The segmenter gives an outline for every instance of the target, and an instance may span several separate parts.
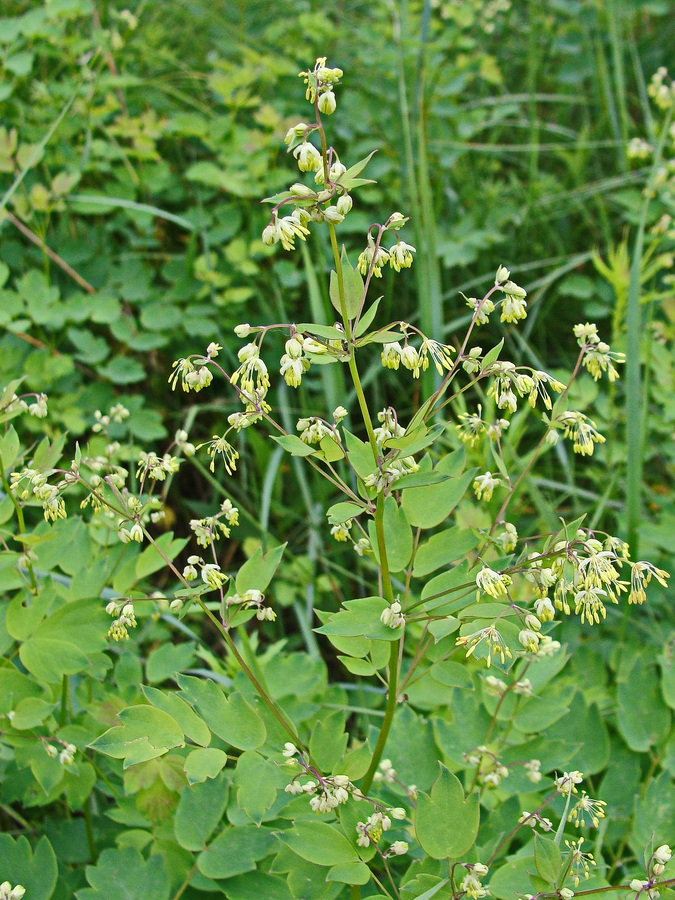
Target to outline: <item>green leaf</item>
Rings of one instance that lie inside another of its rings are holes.
[[[257,590],[264,592],[270,583],[277,569],[287,545],[285,543],[274,548],[269,549],[267,553],[263,555],[262,548],[258,547],[251,557],[240,569],[236,578],[236,590],[240,595],[250,590]]]
[[[233,780],[237,788],[237,806],[248,815],[251,820],[257,824],[261,823],[265,814],[272,806],[276,799],[278,789],[284,786],[290,779],[286,773],[272,762],[254,751],[248,751],[241,754],[237,762]]]
[[[352,637],[361,636],[372,639],[390,641],[398,640],[403,632],[399,629],[393,629],[383,624],[380,619],[381,613],[388,605],[384,599],[377,597],[369,597],[348,601],[343,604],[344,609],[332,615],[326,624],[316,629],[316,633]]]
[[[471,530],[454,526],[434,535],[419,546],[415,555],[413,573],[414,577],[424,577],[442,566],[446,566],[464,557],[478,545],[479,539]]]
[[[22,663],[37,679],[50,683],[59,683],[64,675],[78,674],[94,664],[109,663],[103,652],[107,648],[106,634],[108,619],[103,608],[89,600],[82,600],[67,604],[43,620],[34,633],[21,645],[19,653]]]
[[[174,817],[174,835],[182,848],[192,851],[200,851],[204,849],[210,837],[221,820],[227,805],[229,790],[229,778],[225,773],[208,782],[191,785],[183,790]]]
[[[364,281],[359,271],[351,267],[343,247],[341,261],[343,281],[345,312],[348,319],[353,319],[360,308],[364,290]],[[332,305],[342,317],[343,312],[340,300],[338,275],[335,271],[331,271],[330,276],[329,293]]]
[[[310,323],[301,323],[296,326],[298,331],[310,333],[312,335],[328,340],[337,340],[341,341],[345,339],[344,331],[332,326]]]
[[[167,532],[155,540],[156,548],[153,544],[145,548],[138,558],[135,568],[137,580],[143,579],[166,566],[166,558],[172,562],[188,543],[187,539],[180,538],[174,539],[172,532]]]
[[[336,882],[354,885],[365,885],[370,879],[371,875],[369,867],[363,862],[359,861],[334,866],[330,868],[325,880],[332,882]]]
[[[305,443],[297,435],[287,434],[289,435],[271,436],[273,440],[293,456],[300,457],[310,456],[316,452],[316,448]]]
[[[428,790],[436,778],[438,771],[440,753],[436,748],[432,726],[430,722],[414,712],[412,708],[406,705],[399,709],[393,721],[385,750],[387,757],[391,758],[400,780],[407,784],[416,784],[420,790]]]
[[[473,794],[465,799],[461,783],[456,776],[441,764],[441,773],[432,787],[430,796],[423,792],[418,794],[418,805],[415,817],[415,830],[418,841],[427,854],[435,859],[456,858],[465,855],[473,846],[478,832],[479,816],[478,794]]]
[[[357,177],[365,168],[376,151],[372,151],[370,154],[350,167],[337,181],[347,191],[357,186],[361,183],[375,183],[371,180],[358,179]]]
[[[651,650],[647,649],[636,655],[632,665],[628,671],[621,671],[617,694],[618,706],[618,728],[631,749],[638,752],[644,752],[659,742],[670,732],[671,714],[668,708],[664,705],[660,690],[660,681]]]
[[[356,517],[364,511],[364,507],[360,506],[352,502],[347,501],[337,503],[331,506],[326,513],[330,525],[339,524]]]
[[[183,671],[194,663],[195,657],[195,645],[192,641],[178,644],[164,643],[150,653],[146,665],[146,677],[152,683],[158,683],[174,677],[177,673]]]
[[[562,864],[562,855],[558,846],[552,839],[543,837],[542,835],[535,833],[534,838],[534,856],[537,872],[550,888],[556,888],[557,882]]]
[[[142,684],[142,691],[149,703],[171,716],[179,725],[187,737],[196,743],[206,747],[211,741],[211,731],[201,717],[196,714],[188,704],[175,693],[161,690]]]
[[[131,847],[117,849],[107,848],[102,853],[96,866],[87,866],[86,876],[91,887],[77,891],[75,897],[79,900],[119,900],[170,900],[170,882],[164,859],[158,855],[151,856],[149,860],[145,860],[138,849]]]
[[[269,831],[251,824],[236,827],[228,827],[216,837],[210,846],[199,855],[197,863],[200,872],[208,878],[228,878],[255,870],[257,861],[267,856],[274,845],[274,838]]]
[[[240,693],[236,692],[226,698],[221,687],[211,680],[203,680],[192,676],[178,675],[177,680],[183,696],[203,719],[213,732],[232,746],[244,750],[252,750],[262,745],[266,737],[265,725],[260,717]]]
[[[485,354],[482,361],[482,369],[483,371],[498,359],[504,344],[504,339],[502,338],[498,344]]]
[[[296,900],[291,892],[286,879],[260,871],[254,871],[227,879],[223,887],[228,900]]]
[[[302,820],[296,822],[293,829],[276,833],[277,837],[300,857],[316,865],[329,867],[347,864],[360,861],[357,852],[344,834],[336,827],[320,821]]]
[[[431,670],[431,677],[438,683],[443,685],[472,691],[475,689],[473,680],[465,665],[449,660],[444,660],[434,665]]]
[[[161,710],[147,705],[126,707],[117,714],[123,725],[111,728],[90,744],[91,748],[114,758],[124,759],[124,768],[162,755],[172,748],[184,745],[184,734],[182,729],[173,717]]]
[[[530,892],[530,885],[529,874],[535,871],[535,861],[533,856],[526,856],[509,861],[497,869],[490,881],[489,888],[491,895],[500,900],[513,900],[513,898]]]
[[[374,675],[377,669],[373,664],[365,660],[365,659],[342,655],[337,656],[340,661],[350,673],[360,676],[367,677]]]
[[[434,611],[439,612],[439,608],[443,608],[440,612],[457,611],[473,603],[475,598],[475,575],[477,568],[472,569],[468,560],[465,559],[459,564],[427,581],[423,587],[421,597],[425,601],[423,609],[428,612]],[[467,585],[461,591],[457,591],[462,585]]]
[[[363,480],[375,470],[376,463],[374,458],[372,449],[369,444],[360,440],[344,427],[343,431],[348,461],[358,476]]]
[[[58,870],[56,856],[48,839],[42,836],[33,849],[25,835],[14,839],[8,834],[0,834],[0,876],[3,881],[8,880],[12,886],[20,884],[26,889],[26,897],[32,900],[50,900],[57,882]]]
[[[128,384],[137,383],[146,379],[146,373],[143,367],[139,361],[133,358],[125,356],[116,356],[109,362],[104,365],[97,366],[97,373],[104,378],[108,379],[115,384]]]
[[[375,300],[362,315],[355,330],[355,337],[360,337],[365,333],[373,321],[377,312],[381,299],[381,297]]]
[[[464,496],[478,470],[474,468],[462,474],[456,471],[459,463],[463,469],[464,451],[463,449],[447,456],[434,468],[434,474],[448,475],[448,481],[426,487],[416,487],[406,488],[403,492],[401,501],[412,527],[431,528],[442,523],[452,512]]]
[[[404,510],[397,503],[394,497],[390,496],[385,499],[384,514],[383,518],[384,534],[389,570],[394,573],[402,571],[410,561],[413,549],[413,535]],[[368,530],[375,559],[379,563],[379,550],[375,522],[371,520],[368,524]]]
[[[227,755],[224,751],[214,748],[198,748],[190,753],[185,760],[184,769],[189,784],[200,783],[216,777],[227,764]]]
[[[345,731],[345,717],[342,712],[336,711],[317,720],[312,731],[309,743],[309,753],[322,771],[335,773],[337,765],[344,753],[350,736]]]

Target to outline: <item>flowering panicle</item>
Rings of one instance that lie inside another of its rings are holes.
[[[466,656],[471,656],[479,645],[484,641],[488,650],[486,662],[488,669],[491,665],[492,657],[496,653],[500,658],[503,665],[506,659],[512,657],[512,653],[504,641],[502,636],[494,624],[472,633],[461,636],[456,639],[456,645],[467,647]]]
[[[601,341],[597,333],[597,325],[590,323],[574,325],[574,333],[579,345],[584,351],[582,363],[596,381],[606,372],[611,383],[619,377],[619,374],[612,362],[625,363],[625,354],[610,350],[609,345]]]
[[[108,632],[108,637],[117,642],[129,639],[128,628],[135,628],[137,625],[133,603],[125,598],[118,600],[114,600],[108,603],[106,607],[106,613],[116,617]]]

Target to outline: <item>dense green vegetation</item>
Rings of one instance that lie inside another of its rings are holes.
[[[667,843],[675,842],[675,627],[665,572],[673,571],[675,428],[675,94],[665,67],[675,28],[668,0],[470,0],[342,2],[329,12],[316,0],[163,4],[51,0],[0,5],[0,895],[29,900],[106,897],[319,900],[342,898],[558,897],[606,888],[651,900],[670,895]],[[347,168],[372,155],[363,171],[331,174],[326,197],[280,194],[298,180],[318,192],[312,172],[298,172],[299,122],[315,123],[299,74],[323,56],[340,69],[336,112],[323,109],[326,138]],[[278,199],[302,210],[323,208],[287,253],[266,228]],[[368,228],[403,212],[377,239],[402,254],[376,278],[364,249]],[[248,411],[255,423],[224,436],[251,379],[267,368],[271,380]],[[591,605],[576,599],[596,556],[615,567]],[[418,373],[395,342],[430,352],[425,336],[442,343],[441,363]],[[502,360],[560,381],[532,399]],[[579,430],[558,417],[583,413],[605,439],[578,453]],[[323,786],[297,797],[291,757]],[[467,419],[480,406],[484,423],[511,422],[467,440]],[[556,576],[555,613],[544,605],[543,564]],[[353,191],[355,205],[320,223],[326,205]],[[503,303],[479,330],[475,319],[491,294]],[[296,323],[278,336],[238,327]],[[500,639],[482,635],[496,621]]]

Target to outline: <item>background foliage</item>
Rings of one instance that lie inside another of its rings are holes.
[[[603,398],[589,382],[578,389],[577,408],[596,403],[594,417],[610,439],[583,468],[560,446],[522,486],[517,521],[533,532],[559,529],[559,515],[630,537],[633,552],[673,571],[674,364],[673,231],[673,139],[664,144],[662,172],[626,149],[634,137],[656,144],[660,120],[645,87],[675,41],[670,3],[626,0],[535,2],[342,3],[329,13],[316,2],[140,4],[53,0],[0,5],[0,203],[0,384],[50,395],[50,417],[3,424],[0,458],[5,479],[27,456],[51,467],[90,436],[95,413],[122,401],[132,415],[108,431],[129,460],[151,447],[161,453],[181,427],[195,444],[217,432],[234,406],[230,398],[171,394],[167,381],[173,359],[218,339],[231,369],[238,347],[230,331],[239,322],[333,321],[327,291],[330,248],[319,238],[292,256],[273,254],[259,239],[268,216],[257,201],[287,185],[289,161],[281,151],[283,135],[299,114],[297,71],[322,54],[347,72],[334,142],[355,160],[378,148],[367,173],[379,183],[363,189],[340,237],[357,253],[366,227],[384,209],[410,211],[419,263],[405,279],[383,278],[382,317],[405,318],[449,342],[469,319],[459,291],[471,295],[500,262],[509,266],[531,295],[530,317],[518,333],[490,326],[512,356],[552,371],[569,365],[577,350],[567,338],[575,321],[593,320],[615,349],[637,348],[643,381],[615,385]],[[20,524],[5,487],[0,504],[0,650],[1,860],[0,879],[21,880],[30,898],[115,896],[198,897],[338,897],[359,863],[351,845],[329,865],[328,881],[316,884],[313,846],[336,842],[312,816],[281,848],[272,832],[302,816],[275,762],[285,739],[208,623],[181,623],[165,609],[147,608],[131,641],[111,649],[104,636],[110,621],[94,598],[175,588],[157,552],[110,545],[110,536],[78,515],[48,526],[37,504]],[[316,628],[315,606],[331,614],[362,588],[368,572],[328,536],[322,509],[332,501],[323,481],[249,430],[241,435],[239,476],[223,485],[196,455],[161,487],[167,516],[155,531],[165,555],[182,563],[194,551],[186,524],[230,497],[240,509],[241,525],[222,551],[222,568],[234,570],[257,551],[289,542],[271,589],[280,617],[239,644],[306,737],[339,747],[345,733],[365,737],[381,709],[382,695],[361,685],[367,651],[342,643],[340,664]],[[675,627],[666,596],[655,591],[648,607],[613,615],[592,633],[575,623],[560,628],[569,662],[564,671],[539,669],[538,696],[521,706],[513,754],[541,755],[546,771],[581,768],[609,807],[593,846],[603,874],[631,875],[647,843],[675,837],[675,744],[670,723],[675,701]],[[494,705],[471,666],[459,673],[439,663],[413,684],[387,750],[402,781],[428,792],[442,763],[461,773],[464,754],[480,743]],[[317,397],[350,406],[338,367],[324,367],[291,396],[282,385],[274,402],[290,422]],[[515,775],[485,802],[493,841],[527,801],[528,783]],[[529,413],[518,413],[508,434],[505,454],[514,467],[533,443]],[[405,870],[402,897],[417,897],[441,881],[430,860]],[[493,896],[511,898],[527,865],[517,845]],[[399,384],[363,374],[373,409],[384,407]],[[25,606],[25,547],[35,552],[39,600]],[[462,525],[485,525],[485,508],[465,497],[454,514]],[[88,748],[110,728],[122,729],[117,760]],[[74,762],[65,764],[44,751],[49,740],[78,747]],[[142,743],[149,723],[163,734],[162,746]],[[352,741],[351,775],[363,774],[358,744]],[[490,468],[490,458],[476,449],[465,464]],[[419,398],[412,389],[397,406],[414,410]],[[646,207],[642,192],[648,181],[657,190]],[[157,686],[175,690],[166,709]],[[637,257],[639,292],[630,276]],[[181,748],[185,734],[200,749]]]

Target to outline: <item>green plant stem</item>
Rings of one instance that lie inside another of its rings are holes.
[[[92,797],[91,793],[87,798],[83,808],[87,841],[91,863],[95,864],[97,860],[98,856],[94,835],[92,813]]]
[[[297,746],[303,746],[294,727],[285,717],[280,710],[274,703],[246,662],[228,631],[206,605],[202,598],[197,598],[198,603],[217,628],[223,637],[229,649],[232,653],[246,676],[255,688],[259,695],[274,717],[289,735]],[[316,765],[310,758],[311,765]]]
[[[644,460],[643,405],[647,400],[642,395],[641,372],[642,317],[640,304],[643,249],[648,212],[655,178],[660,167],[664,147],[668,134],[674,111],[672,106],[664,118],[645,191],[645,195],[640,211],[631,264],[626,316],[627,339],[626,344],[626,389],[627,397],[626,420],[627,467],[626,486],[626,518],[627,540],[634,558],[638,555],[639,529],[641,513],[641,501]]]
[[[64,675],[62,679],[61,702],[60,706],[59,723],[60,727],[64,727],[66,723],[68,703],[69,687],[69,679],[67,675]]]
[[[355,349],[351,343],[351,324],[348,318],[344,290],[344,281],[335,228],[329,225],[331,243],[337,275],[340,306],[347,339],[350,345],[349,369],[371,448],[377,463],[379,452],[371,418],[355,359]],[[360,788],[363,793],[367,793],[371,786],[383,753],[392,723],[397,703],[399,667],[399,642],[392,642],[390,653],[388,690],[385,714],[368,770]],[[384,530],[384,495],[381,491],[377,497],[376,510],[374,520],[378,547],[383,596],[390,605],[395,600],[389,568]]]
[[[370,765],[360,787],[361,793],[367,794],[372,784],[376,772],[383,754],[397,705],[399,657],[399,642],[395,641],[391,643],[389,665],[389,681],[385,714],[371,761]]]
[[[19,534],[19,538],[25,550],[29,549],[28,545],[21,539],[26,532],[25,521],[21,505],[11,489],[8,481],[4,473],[4,463],[0,455],[0,480],[2,483],[5,494],[9,497],[14,507],[17,520]],[[31,585],[32,593],[37,596],[38,590],[37,581],[30,558],[26,557],[26,569],[28,573]]]

